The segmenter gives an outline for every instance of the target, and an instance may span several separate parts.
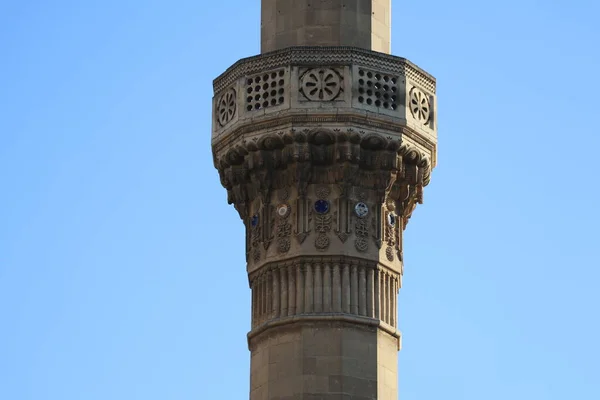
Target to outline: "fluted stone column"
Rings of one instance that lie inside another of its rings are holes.
[[[241,60],[214,80],[212,143],[214,163],[228,198],[246,227],[246,270],[252,292],[251,329],[247,337],[251,353],[250,400],[317,399],[394,400],[398,398],[397,354],[402,340],[398,325],[397,294],[402,282],[403,264],[402,234],[417,204],[421,203],[437,158],[437,111],[435,78],[407,60],[390,55],[390,0],[262,0],[262,55]]]

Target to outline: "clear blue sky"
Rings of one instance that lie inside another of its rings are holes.
[[[210,145],[212,80],[237,59],[259,53],[259,1],[58,0],[50,1],[3,0],[0,11],[0,400],[245,399],[249,389],[249,355],[245,336],[249,328],[250,298],[244,263],[244,232],[236,211],[228,204],[212,162]],[[600,5],[594,0],[393,1],[393,53],[408,58],[438,78],[439,165],[406,231],[404,284],[399,309],[404,348],[399,355],[400,398],[404,400],[600,399],[600,297],[598,156],[599,140]]]

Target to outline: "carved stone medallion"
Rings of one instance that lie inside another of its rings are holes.
[[[301,78],[300,87],[301,85],[301,91],[305,98],[312,101],[331,101],[336,99],[341,90],[341,77],[337,72],[329,68],[316,68],[306,71]]]
[[[237,104],[236,93],[233,88],[228,90],[219,98],[217,106],[217,117],[220,125],[224,126],[233,119],[236,112]]]
[[[424,123],[428,122],[430,117],[430,106],[428,96],[422,91],[415,87],[410,91],[410,109],[413,117],[420,121]]]

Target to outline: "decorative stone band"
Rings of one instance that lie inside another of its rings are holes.
[[[401,278],[399,274],[386,268],[378,263],[344,257],[333,258],[329,260],[309,257],[302,257],[293,262],[277,263],[265,268],[250,276],[250,286],[252,290],[252,327],[251,336],[275,324],[279,324],[295,322],[305,317],[318,315],[330,318],[345,316],[357,316],[377,320],[391,332],[395,332],[397,325],[397,295],[401,285]],[[365,323],[373,324],[373,321],[364,320]]]
[[[354,47],[310,47],[292,47],[239,60],[213,81],[214,92],[218,93],[230,86],[236,80],[242,77],[291,65],[319,66],[326,65],[341,65],[360,64],[367,68],[381,69],[408,77],[430,92],[435,93],[435,78],[408,60],[403,58]]]

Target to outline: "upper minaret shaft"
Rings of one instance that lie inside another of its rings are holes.
[[[391,18],[391,0],[262,0],[261,23],[261,48],[262,54],[268,52],[294,46],[350,46],[390,54]]]

